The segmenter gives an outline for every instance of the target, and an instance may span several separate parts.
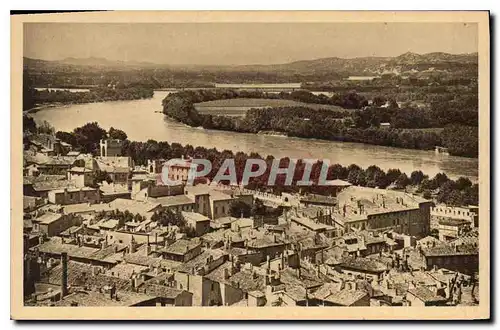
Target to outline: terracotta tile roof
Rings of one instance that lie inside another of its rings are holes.
[[[194,200],[193,200],[187,196],[183,195],[176,195],[174,196],[170,196],[160,197],[153,199],[151,199],[158,203],[159,203],[163,206],[166,207],[182,205],[195,204]]]
[[[181,211],[182,216],[183,216],[186,221],[201,222],[206,222],[211,220],[207,217],[199,213],[195,212],[191,212]]]
[[[437,295],[426,287],[424,286],[419,286],[419,287],[412,289],[408,289],[408,294],[410,294],[416,297],[425,302],[445,302],[446,298]]]
[[[162,285],[152,284],[146,283],[139,288],[139,291],[151,296],[160,297],[170,299],[174,299],[186,291]]]
[[[162,204],[154,202],[147,202],[118,198],[109,203],[109,208],[112,210],[119,209],[117,210],[123,211],[127,210],[133,214],[146,215],[151,212]]]
[[[274,246],[278,246],[285,245],[286,243],[276,236],[270,235],[265,235],[252,240],[251,239],[248,243],[248,248],[258,249],[270,247]]]
[[[82,173],[91,173],[94,172],[90,169],[88,169],[84,167],[78,167],[74,166],[76,167],[71,167],[69,170],[69,172]]]
[[[163,251],[166,253],[180,255],[185,255],[185,254],[201,245],[201,244],[198,240],[190,239],[191,240],[185,239],[180,239],[173,243],[167,247],[165,247]]]
[[[106,275],[123,279],[130,279],[133,274],[136,274],[141,273],[148,270],[148,267],[144,266],[127,263],[120,263],[118,264],[117,264],[106,272]]]
[[[479,244],[478,232],[477,228],[473,228],[472,230],[461,235],[461,236],[454,240],[450,242],[453,245],[474,245],[478,246]]]
[[[308,218],[303,217],[299,216],[292,216],[291,215],[290,220],[313,231],[326,230],[334,229],[334,227],[313,221]]]
[[[26,210],[34,209],[43,205],[45,202],[42,198],[38,197],[30,196],[23,196],[23,209]]]
[[[156,267],[160,265],[160,261],[161,259],[148,256],[145,256],[144,253],[134,253],[132,254],[125,254],[123,258],[124,261],[128,263],[137,265],[146,266],[154,266]]]
[[[182,264],[177,270],[178,271],[185,272],[193,274],[197,272],[198,269],[204,267],[207,263],[207,259],[213,260],[217,260],[225,256],[226,254],[225,252],[219,249],[211,250],[213,249],[209,249],[204,251],[199,255],[188,261]]]
[[[126,247],[126,245],[122,244],[112,244],[96,252],[91,255],[91,258],[98,260],[103,260],[112,255],[118,252],[119,252],[123,251]]]
[[[301,301],[306,300],[306,296],[307,296],[305,287],[300,286],[286,286],[284,293],[294,300],[295,301]]]
[[[172,271],[177,270],[182,264],[182,263],[166,259],[156,258],[149,256],[145,256],[144,253],[139,252],[132,254],[125,254],[124,261],[128,263],[133,264],[151,267],[158,267]]]
[[[350,258],[345,258],[340,265],[341,268],[351,269],[355,270],[372,272],[377,273],[381,273],[387,270],[387,266],[375,260],[367,258],[360,258],[362,257],[354,258]]]
[[[434,256],[443,256],[464,255],[478,255],[479,251],[478,246],[470,245],[455,245],[455,247],[448,245],[443,245],[441,246],[431,247],[422,249],[422,253],[427,257]]]
[[[345,306],[350,306],[367,296],[369,294],[364,290],[349,290],[345,289],[340,291],[335,292],[323,299],[323,300],[327,301],[336,305]]]
[[[62,214],[58,213],[57,213],[48,212],[44,214],[35,219],[33,220],[41,224],[49,224],[56,221],[60,220],[63,216]]]
[[[232,286],[240,289],[245,292],[249,292],[257,290],[261,290],[261,291],[265,290],[265,276],[245,270],[244,270],[235,274],[229,278],[229,282]]]
[[[333,294],[341,290],[342,285],[341,281],[336,283],[332,282],[330,283],[325,283],[314,292],[311,296],[312,297],[322,300]]]
[[[92,266],[88,264],[84,263],[77,262],[69,260],[67,264],[67,281],[68,285],[75,286],[83,286],[86,282],[88,277],[92,276]],[[60,285],[62,277],[62,266],[63,265],[59,264],[51,269],[47,271],[45,281],[48,283],[56,285]]]
[[[156,297],[140,293],[128,292],[121,291],[117,292],[118,299],[110,299],[108,295],[103,293],[96,292],[90,291],[80,291],[69,295],[63,298],[63,300],[59,301],[54,305],[59,306],[70,306],[75,303],[79,306],[132,306],[140,303],[146,301],[154,299]]]
[[[33,183],[33,189],[36,191],[47,191],[60,189],[67,188],[76,188],[76,186],[72,181],[66,180],[60,180],[58,179],[56,180],[37,181]]]
[[[113,210],[108,203],[93,204],[83,203],[78,203],[80,204],[75,204],[67,205],[63,207],[64,213],[67,214],[85,213],[90,212],[94,213],[102,211],[111,211]]]
[[[335,205],[337,202],[336,198],[328,196],[312,194],[307,195],[307,196],[300,198],[300,202],[303,203],[311,203],[322,204]]]
[[[280,272],[280,281],[287,287],[301,286],[307,288],[312,288],[321,286],[325,282],[321,278],[317,276],[312,270],[302,267],[301,266],[300,274],[300,278],[299,278],[297,269],[286,268]]]
[[[89,247],[73,245],[74,244],[64,244],[54,239],[48,241],[41,244],[35,247],[42,253],[48,253],[52,254],[59,255],[63,252],[67,253],[69,257],[86,258],[91,258],[91,255],[100,250],[98,249]]]
[[[231,276],[235,270],[232,265],[231,261],[226,261],[218,267],[213,270],[209,273],[203,276],[215,282],[222,283],[226,283],[230,284],[229,279],[225,278],[225,274],[227,274]]]

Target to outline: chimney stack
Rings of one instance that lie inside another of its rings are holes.
[[[68,291],[67,279],[68,275],[67,264],[68,261],[67,252],[62,252],[61,255],[62,274],[61,277],[61,298],[67,295]]]

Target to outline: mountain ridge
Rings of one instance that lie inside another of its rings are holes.
[[[411,61],[445,61],[460,62],[464,63],[477,61],[478,53],[468,53],[454,54],[442,52],[435,52],[420,54],[412,52],[407,52],[400,55],[391,57],[387,56],[368,56],[348,58],[334,57],[324,57],[307,60],[300,60],[276,64],[250,64],[228,65],[221,64],[219,65],[213,64],[209,65],[197,64],[178,64],[156,63],[144,61],[130,61],[112,60],[101,57],[83,57],[85,58],[70,57],[60,60],[46,60],[24,57],[23,58],[25,62],[36,62],[48,64],[59,64],[87,66],[151,66],[180,68],[184,67],[211,68],[252,68],[275,67],[283,67],[287,66],[294,67],[304,65],[309,65],[316,63],[344,64],[350,62],[370,62]]]

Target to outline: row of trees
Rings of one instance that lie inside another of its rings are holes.
[[[229,210],[230,216],[238,218],[242,216],[244,217],[248,217],[252,216],[257,217],[279,217],[283,212],[283,207],[279,206],[275,208],[266,206],[260,199],[256,198],[255,199],[252,207],[243,201],[238,199],[234,200],[230,203],[230,208]]]
[[[336,94],[331,97],[322,94],[316,95],[310,92],[301,90],[291,92],[271,93],[260,91],[254,91],[223,89],[214,89],[210,90],[192,90],[169,94],[163,101],[163,112],[167,115],[186,124],[194,126],[200,126],[203,122],[203,116],[196,111],[194,104],[197,103],[222,99],[247,98],[281,99],[298,101],[305,103],[331,105],[335,105],[347,109],[360,109],[368,104],[368,100],[362,96],[353,92]]]
[[[275,193],[300,191],[327,195],[332,193],[332,188],[318,184],[323,164],[320,160],[312,165],[310,179],[314,184],[310,186],[296,186],[297,181],[302,180],[307,164],[299,160],[295,167],[295,171],[291,185],[285,185],[285,175],[278,175],[275,185],[270,187],[268,183],[273,156],[264,157],[256,153],[249,154],[227,150],[220,151],[214,148],[196,147],[163,141],[149,140],[145,142],[130,141],[126,139],[123,144],[122,154],[132,158],[137,165],[146,165],[148,159],[166,159],[187,157],[207,159],[212,162],[212,170],[206,177],[212,180],[226,159],[234,159],[237,179],[241,180],[247,160],[251,158],[265,159],[268,169],[260,176],[250,180],[248,187],[252,189],[272,189]],[[398,169],[391,169],[386,172],[377,166],[373,166],[363,169],[354,164],[346,167],[339,164],[328,165],[327,180],[339,179],[347,181],[354,185],[384,188],[405,189],[412,188],[427,198],[435,195],[438,201],[452,205],[478,204],[478,185],[471,183],[469,179],[463,177],[453,181],[441,172],[431,179],[420,171],[415,171],[409,176]],[[60,137],[73,137],[65,140],[76,149],[95,154],[97,153],[100,139],[109,135],[126,137],[126,133],[118,129],[112,128],[107,132],[94,122],[75,129],[72,133],[64,132],[57,132],[56,135]],[[290,159],[285,158],[280,160],[280,168],[289,166]],[[101,180],[107,180],[104,172]]]
[[[271,167],[274,157],[270,156],[264,157],[255,153],[248,154],[240,152],[235,153],[229,150],[219,151],[213,148],[195,147],[188,145],[183,146],[177,143],[158,142],[153,140],[145,142],[133,142],[125,141],[123,153],[130,156],[137,162],[145,164],[147,159],[160,158],[168,159],[173,158],[188,157],[209,159],[212,163],[212,170],[206,177],[212,181],[225,159],[231,158],[235,160],[235,167],[237,180],[241,180],[247,159],[252,158],[266,159],[267,169],[261,176],[251,179],[248,185],[249,189],[266,190],[271,189],[274,193],[289,192],[306,192],[327,195],[333,192],[331,188],[327,186],[317,185],[323,165],[321,161],[313,164],[310,179],[314,184],[310,186],[297,186],[296,182],[302,179],[306,164],[300,160],[296,165],[292,185],[285,185],[285,175],[278,175],[275,185],[270,187],[268,183]],[[409,176],[398,169],[382,170],[377,166],[373,166],[363,169],[354,164],[346,167],[339,164],[333,164],[328,167],[327,180],[339,179],[347,181],[354,185],[372,187],[416,190],[426,198],[437,196],[441,202],[453,205],[466,205],[470,204],[477,205],[478,201],[478,185],[471,183],[469,179],[463,178],[454,181],[441,172],[431,179],[421,171],[414,171]],[[285,158],[280,160],[280,167],[285,167],[289,165],[290,160]]]
[[[54,135],[62,141],[71,144],[77,150],[84,153],[89,153],[94,155],[98,155],[100,140],[108,138],[126,140],[127,138],[126,133],[121,130],[111,127],[108,132],[99,126],[97,122],[92,122],[76,128],[71,132],[59,131]]]
[[[118,226],[121,227],[126,223],[129,222],[141,222],[146,220],[147,219],[143,216],[139,214],[134,214],[127,210],[123,211],[116,209],[117,210],[107,211],[101,211],[97,213],[95,219],[98,221],[104,219],[111,219],[118,220],[119,223]]]
[[[147,164],[147,160],[161,158],[166,159],[186,157],[201,158],[210,160],[212,164],[212,171],[206,176],[209,180],[213,179],[226,159],[234,159],[237,179],[241,180],[246,161],[250,158],[265,159],[268,168],[261,176],[251,179],[248,186],[253,189],[271,189],[278,193],[286,191],[295,192],[300,191],[321,194],[332,194],[331,188],[317,184],[323,165],[321,161],[313,164],[310,177],[314,184],[310,186],[296,186],[297,181],[301,180],[305,170],[306,164],[300,160],[296,165],[292,185],[285,185],[285,175],[278,175],[275,186],[269,187],[268,182],[271,167],[274,157],[270,156],[264,157],[256,153],[235,152],[228,150],[220,151],[214,148],[196,147],[161,141],[150,140],[143,142],[124,140],[122,153],[132,158],[136,164],[143,165]],[[354,185],[371,187],[403,189],[414,188],[425,197],[429,198],[436,194],[438,201],[453,205],[478,204],[478,185],[465,178],[454,180],[449,179],[446,175],[441,173],[432,178],[430,178],[420,171],[415,171],[409,176],[398,169],[383,170],[377,166],[373,166],[363,169],[354,164],[346,167],[339,164],[333,164],[328,167],[327,180],[339,179],[347,181]],[[75,129],[81,136],[73,141],[75,148],[92,148],[90,152],[96,153],[98,149],[98,140],[107,132],[94,123],[90,123]],[[280,160],[280,166],[285,167],[289,165],[290,159],[285,158]],[[120,130],[112,129],[117,133],[127,135]],[[59,136],[73,133],[57,132]],[[85,145],[79,145],[83,141]]]
[[[155,211],[151,218],[152,221],[156,221],[163,226],[167,226],[169,225],[178,227],[180,232],[186,234],[186,236],[191,238],[196,236],[195,229],[188,225],[186,220],[183,218],[182,214],[176,213],[169,209],[163,209],[159,211]]]
[[[446,126],[443,131],[437,130],[416,130],[416,128],[439,127],[439,123],[433,121],[432,111],[415,109],[399,109],[396,102],[380,97],[372,99],[374,106],[355,111],[351,119],[348,111],[341,112],[324,109],[315,110],[303,107],[282,107],[258,109],[250,109],[244,117],[213,116],[209,114],[201,114],[194,108],[194,103],[202,102],[219,98],[223,99],[243,97],[295,98],[303,102],[324,102],[325,98],[334,104],[336,99],[301,91],[289,93],[272,94],[261,92],[254,92],[227,90],[214,91],[202,90],[198,91],[187,91],[169,95],[163,101],[165,114],[181,122],[191,126],[201,126],[207,129],[214,129],[241,132],[256,133],[260,131],[271,131],[282,132],[289,136],[371,144],[413,149],[429,150],[437,146],[449,147],[450,154],[477,158],[478,133],[469,126],[458,125]],[[358,98],[351,94],[343,98],[343,106]],[[381,122],[391,122],[391,129],[379,128]],[[459,123],[476,122],[472,118],[466,119],[459,117]],[[380,107],[388,101],[389,107]],[[364,104],[359,101],[356,106]]]
[[[51,90],[47,89],[43,90],[37,90],[33,88],[25,88],[23,96],[23,109],[27,110],[37,105],[60,103],[64,104],[87,103],[123,100],[129,100],[151,98],[154,93],[153,89],[140,86],[134,86],[136,87],[113,88],[103,87],[93,88],[88,91],[82,92],[72,92],[68,90]]]
[[[478,113],[477,106],[468,105],[467,108],[460,109],[454,106],[452,102],[443,101],[433,103],[430,108],[406,107],[399,108],[396,104],[396,106],[383,107],[375,106],[366,107],[362,111],[358,111],[353,114],[353,119],[357,127],[363,128],[377,126],[383,122],[389,122],[393,128],[421,129],[424,128],[442,128],[448,125],[478,126]]]

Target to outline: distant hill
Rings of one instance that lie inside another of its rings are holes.
[[[283,72],[297,74],[326,73],[328,72],[356,74],[372,74],[390,70],[398,70],[425,69],[430,67],[477,65],[478,53],[466,54],[451,54],[439,52],[424,54],[418,54],[409,52],[395,57],[364,57],[347,59],[334,57],[297,61],[289,63],[268,65],[242,65],[232,66],[224,65],[218,66],[212,65],[208,66],[200,65],[176,65],[158,64],[146,62],[126,61],[115,61],[97,57],[83,58],[68,58],[58,61],[52,61],[24,58],[24,64],[26,68],[43,67],[72,66],[78,67],[87,66],[105,68],[164,68],[193,71],[202,70],[212,72],[218,72],[222,71],[233,72],[244,71],[249,72],[253,71],[270,73],[274,72],[278,73]]]
[[[144,67],[159,66],[155,64],[147,62],[127,61],[115,61],[97,57],[81,58],[75,58],[71,57],[63,59],[64,60],[50,61],[37,59],[33,59],[26,57],[23,58],[24,63],[24,67],[28,68],[37,67],[56,67],[60,66],[67,67],[75,66],[73,67],[85,66],[109,68],[132,67]]]

